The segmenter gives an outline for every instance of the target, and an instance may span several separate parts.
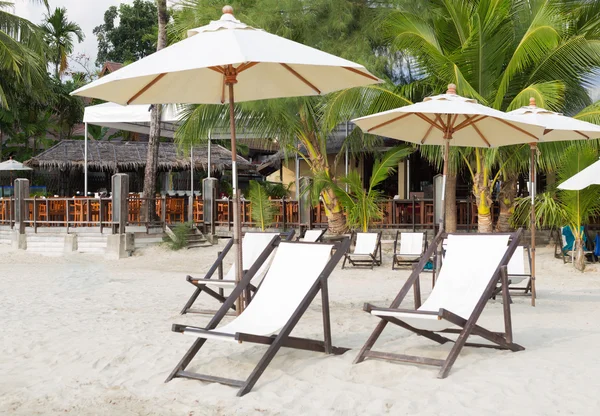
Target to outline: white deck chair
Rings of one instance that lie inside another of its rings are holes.
[[[512,291],[523,291],[523,294],[527,294],[531,292],[531,257],[530,248],[527,246],[518,246],[516,249],[514,254],[509,262],[507,267],[508,271],[508,277],[510,281],[509,289]],[[528,265],[527,269],[525,265],[525,255],[527,255]],[[525,286],[520,286],[521,283],[526,280]]]
[[[427,233],[410,233],[398,231],[394,243],[394,252],[392,262],[392,267],[393,271],[397,266],[409,266],[413,265],[419,261],[423,253],[427,248]]]
[[[297,241],[308,242],[318,242],[322,241],[322,239],[327,230],[325,229],[307,229],[304,233],[304,235]]]
[[[376,233],[356,233],[355,242],[355,247],[353,253],[346,253],[344,259],[342,266],[342,270],[345,266],[347,260],[353,267],[370,267],[372,270],[374,266],[380,266],[382,261],[381,246],[381,238],[382,232]]]
[[[244,290],[243,285],[248,284],[252,278],[251,274],[258,270],[258,265],[253,266],[205,329],[183,325],[173,325],[173,331],[196,337],[196,341],[166,381],[176,377],[185,377],[231,385],[240,387],[239,396],[249,392],[280,347],[286,347],[338,354],[345,352],[346,348],[335,348],[331,346],[331,339],[327,282],[329,276],[349,246],[349,238],[339,243],[333,245],[313,243],[296,243],[284,242],[280,243],[271,265],[258,291],[249,305],[239,316],[227,324],[217,327],[238,295]],[[247,342],[271,345],[248,379],[244,381],[229,379],[187,372],[185,368],[193,358],[207,339],[238,343]],[[288,337],[291,332],[320,290],[322,294],[324,329],[324,341]],[[264,261],[270,254],[267,249],[261,256]],[[333,248],[337,249],[332,257],[331,253]]]
[[[364,310],[381,319],[380,323],[359,354],[355,362],[360,362],[367,358],[384,358],[401,361],[441,366],[439,378],[446,378],[463,345],[484,346],[518,351],[524,348],[512,342],[512,333],[510,317],[510,302],[504,302],[505,333],[492,332],[477,325],[477,321],[489,298],[493,295],[498,281],[502,278],[503,284],[503,295],[508,297],[508,275],[506,267],[517,246],[521,231],[515,234],[481,235],[473,234],[449,235],[444,264],[440,271],[435,287],[425,302],[420,306],[420,293],[415,295],[415,310],[397,308],[411,288],[416,284],[425,262],[423,258],[389,308],[379,308],[366,304]],[[437,333],[447,332],[460,334],[446,360],[441,360],[397,354],[373,352],[371,349],[387,323],[393,323],[427,338],[442,344],[451,340]],[[497,345],[481,344],[470,344],[466,342],[469,335],[477,335]],[[424,256],[430,256],[441,242],[443,234],[439,234]]]
[[[187,281],[196,287],[195,291],[186,303],[180,314],[183,314],[192,312],[201,313],[209,313],[214,314],[214,311],[200,311],[191,309],[197,298],[203,291],[223,304],[226,298],[222,289],[231,289],[236,285],[235,276],[235,264],[231,266],[228,272],[223,277],[222,270],[223,260],[232,248],[233,242],[231,239],[222,253],[219,254],[217,260],[209,270],[204,278],[200,279],[189,276],[185,277]],[[249,270],[263,251],[279,233],[267,233],[249,232],[244,235],[242,242],[243,270]],[[255,291],[270,265],[270,261],[265,261],[255,275],[248,288],[248,298],[249,300],[251,292]],[[293,232],[284,235],[286,239],[291,239],[293,236]],[[213,278],[214,272],[218,272],[218,278]],[[235,305],[231,308],[235,311]]]

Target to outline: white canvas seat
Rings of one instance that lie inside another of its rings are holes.
[[[513,342],[510,314],[510,302],[503,302],[504,316],[504,332],[492,332],[476,324],[489,299],[496,292],[496,282],[502,279],[502,294],[507,299],[509,295],[509,284],[508,273],[502,273],[514,253],[521,236],[521,231],[511,234],[480,235],[476,234],[449,234],[446,246],[446,256],[435,285],[425,302],[421,304],[420,286],[417,285],[420,274],[424,269],[427,260],[444,244],[445,233],[438,234],[417,265],[389,308],[380,308],[366,303],[363,310],[382,319],[357,356],[355,363],[359,363],[368,358],[375,358],[437,366],[441,367],[438,377],[443,378],[447,376],[461,349],[465,346],[486,347],[522,351],[523,347]],[[388,323],[399,326],[437,343],[455,342],[446,360],[385,352],[371,351],[373,346]],[[413,289],[415,309],[398,308],[406,296]],[[476,335],[490,342],[490,344],[474,343],[466,342],[470,335]],[[450,333],[459,334],[455,341],[441,334]]]
[[[202,331],[191,329],[183,331],[184,334],[211,339],[222,339],[237,342],[233,336],[237,333],[244,333],[265,336],[270,335],[278,331],[284,326],[309,290],[317,280],[330,258],[333,245],[301,245],[289,243],[280,243],[272,263],[261,285],[260,289],[246,309],[231,322],[214,330]]]
[[[391,316],[400,319],[415,328],[436,331],[454,326],[447,321],[442,320],[437,314],[440,309],[445,309],[468,320],[487,286],[499,263],[507,250],[509,235],[485,236],[480,237],[449,235],[444,264],[441,269],[434,288],[429,296],[418,311],[434,312],[434,315],[423,315],[406,312],[380,311],[374,310],[370,313],[377,316]]]
[[[426,233],[421,233],[397,232],[395,241],[394,242],[394,250],[392,262],[392,269],[395,269],[396,266],[411,265],[418,261],[421,257],[427,246],[427,240]]]
[[[223,325],[219,325],[238,296],[242,294],[260,266],[256,264],[249,270],[205,328],[186,325],[173,325],[172,331],[195,337],[195,341],[166,380],[181,377],[230,385],[239,387],[238,396],[245,394],[252,388],[278,351],[282,347],[335,354],[344,354],[349,348],[333,347],[331,340],[331,328],[327,282],[329,276],[350,245],[350,240],[346,238],[340,242],[329,244],[290,242],[281,242],[277,239],[259,256],[259,261],[265,261],[278,245],[271,265],[264,278],[258,291],[244,311],[232,321]],[[254,370],[246,380],[236,380],[185,371],[187,367],[208,339],[241,343],[265,344],[268,348]],[[321,292],[324,341],[290,336],[292,331],[319,292]]]
[[[524,256],[525,258],[525,248],[522,246],[518,246],[515,251],[508,264],[507,268],[508,274],[510,278],[512,284],[519,284],[521,282],[531,275],[526,274]]]
[[[307,242],[316,242],[320,241],[326,230],[313,229],[311,230],[306,230],[303,237],[298,239],[300,240],[298,241]]]
[[[370,267],[371,269],[375,266],[381,265],[381,232],[376,233],[356,233],[354,252],[346,254],[342,267],[344,268],[347,260],[352,266],[363,267]]]
[[[232,246],[232,241],[230,241],[213,266],[209,270],[204,278],[195,278],[191,276],[187,276],[186,280],[196,287],[195,291],[186,303],[180,314],[194,312],[191,308],[202,291],[221,302],[226,298],[222,292],[223,289],[231,289],[235,287],[237,283],[235,279],[235,266],[233,264],[221,280],[214,276],[219,267],[222,267],[223,260]],[[253,232],[245,234],[242,240],[243,270],[249,270],[261,254],[279,233],[263,233]],[[252,279],[250,289],[254,290],[260,283],[269,267],[271,258],[262,264],[259,270]],[[214,288],[221,291],[217,292],[210,288]]]

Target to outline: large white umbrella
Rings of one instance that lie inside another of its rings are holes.
[[[426,98],[421,102],[353,120],[364,132],[418,144],[444,146],[444,159],[442,200],[445,200],[445,187],[448,168],[448,155],[450,146],[472,147],[491,147],[536,142],[543,132],[543,127],[517,120],[505,113],[480,104],[476,100],[456,95],[456,85],[450,84],[446,93]],[[442,218],[440,230],[444,230],[444,218]],[[445,217],[445,207],[442,203],[442,216]]]
[[[195,104],[220,104],[229,103],[232,146],[232,160],[234,224],[234,248],[237,252],[236,267],[236,279],[240,280],[242,273],[241,234],[237,180],[234,102],[298,96],[316,96],[342,89],[378,83],[378,79],[370,73],[361,65],[246,25],[235,18],[231,6],[225,6],[220,20],[188,32],[188,38],[102,78],[74,92],[74,94],[124,104],[184,103]],[[238,302],[238,313],[243,309],[242,303]]]
[[[529,106],[525,106],[507,113],[516,119],[525,122],[530,122],[544,127],[544,132],[541,142],[571,141],[569,140],[586,140],[600,138],[600,126],[590,123],[565,116],[561,114],[537,107],[535,98],[531,97]],[[536,294],[535,287],[535,258],[536,246],[535,237],[536,233],[535,216],[535,202],[536,180],[535,160],[537,148],[537,141],[530,144],[531,153],[530,160],[530,184],[531,206],[530,220],[531,234],[531,249],[532,253],[531,266],[531,281],[532,305],[535,305]]]
[[[558,186],[559,189],[568,190],[581,190],[589,186],[594,185],[600,185],[600,160],[594,163],[570,178]]]

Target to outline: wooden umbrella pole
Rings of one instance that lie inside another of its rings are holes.
[[[530,177],[531,187],[530,191],[531,195],[531,212],[530,217],[531,239],[531,303],[534,307],[536,303],[536,277],[535,270],[536,248],[536,244],[535,237],[536,233],[535,210],[535,189],[536,185],[535,172],[535,167],[537,144],[531,142],[530,147],[531,152],[530,159]]]
[[[235,112],[234,103],[235,103],[234,94],[234,84],[237,83],[236,74],[226,75],[225,82],[229,89],[230,126],[231,140],[232,166],[233,219],[233,247],[235,255],[235,279],[237,284],[241,281],[243,273],[243,260],[241,240],[240,205],[240,199],[238,187],[237,168],[236,137]],[[239,316],[245,307],[242,293],[236,302],[236,311]]]

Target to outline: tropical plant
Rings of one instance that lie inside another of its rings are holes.
[[[53,63],[55,70],[54,76],[59,80],[68,68],[68,56],[74,51],[74,36],[80,44],[84,40],[85,36],[80,26],[76,22],[68,21],[66,8],[56,8],[52,14],[46,14],[42,28],[47,43],[49,47],[50,61]]]
[[[270,199],[268,192],[267,187],[259,182],[252,180],[249,184],[249,199],[251,203],[251,216],[253,221],[259,226],[262,231],[265,231],[273,222],[276,210]]]
[[[348,225],[353,229],[358,229],[363,232],[367,232],[370,225],[373,221],[382,219],[383,213],[378,203],[383,197],[383,193],[376,188],[390,175],[396,171],[399,162],[404,159],[414,151],[414,148],[407,146],[399,146],[389,150],[380,158],[376,160],[373,166],[373,172],[369,182],[368,189],[364,189],[362,180],[358,172],[353,171],[341,178],[338,184],[331,182],[328,186],[332,187],[346,213]],[[327,178],[315,178],[325,181]],[[347,190],[341,185],[347,185]]]
[[[187,247],[189,242],[190,231],[194,225],[191,223],[182,223],[176,225],[169,234],[163,238],[164,245],[173,251],[177,251]]]
[[[585,267],[584,244],[584,226],[600,214],[600,200],[598,196],[600,192],[600,186],[591,186],[580,191],[558,190],[551,190],[545,193],[538,195],[535,201],[536,216],[535,220],[537,226],[560,228],[565,225],[569,226],[575,238],[575,251],[574,266],[579,270],[583,271]],[[560,159],[560,167],[556,173],[560,184],[598,160],[598,152],[596,148],[589,146],[572,146],[565,151]],[[512,220],[515,226],[526,225],[529,221],[530,200],[526,198],[519,200]]]
[[[19,95],[18,91],[26,89],[32,90],[44,88],[46,70],[45,49],[42,33],[38,26],[8,11],[14,4],[6,1],[0,1],[0,107],[5,108],[10,107],[10,101]],[[48,7],[48,0],[31,0],[37,3],[41,3]]]

